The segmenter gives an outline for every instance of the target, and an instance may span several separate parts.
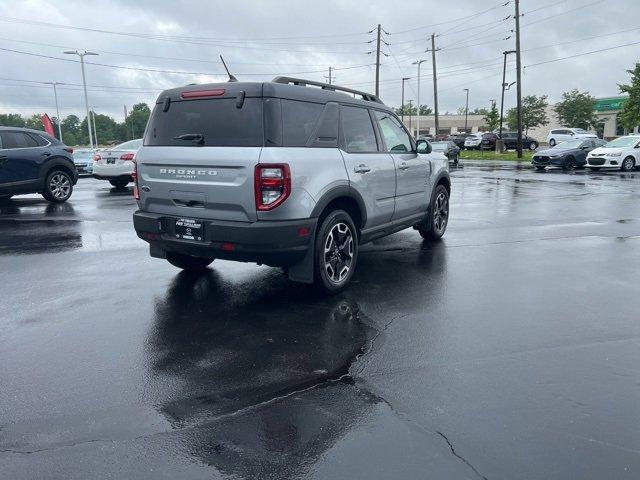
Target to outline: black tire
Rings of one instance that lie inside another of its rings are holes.
[[[345,288],[353,277],[357,263],[358,251],[358,232],[349,214],[343,210],[336,210],[329,213],[323,220],[317,232],[315,240],[314,269],[314,286],[325,294],[336,294]]]
[[[166,257],[167,261],[172,265],[183,270],[188,271],[196,272],[205,270],[214,260],[214,258],[198,257],[191,256],[174,252],[167,252]]]
[[[448,224],[449,212],[449,194],[444,185],[438,185],[433,194],[427,220],[429,228],[417,228],[423,239],[431,241],[437,241],[441,239],[445,232]]]
[[[529,145],[529,151],[535,151],[538,147],[539,146],[537,142],[531,142]]]
[[[127,186],[129,182],[128,180],[117,179],[115,180],[109,180],[109,183],[114,187],[118,189],[123,189]]]
[[[562,167],[563,171],[571,171],[575,169],[576,167],[576,162],[574,158],[572,157],[568,157],[565,161]]]
[[[555,139],[550,139],[549,142],[550,147],[554,147],[556,144],[556,143]]]
[[[45,182],[42,195],[48,201],[54,203],[61,203],[66,201],[71,197],[73,190],[73,181],[70,174],[63,170],[55,169],[50,172],[47,176]]]
[[[629,172],[634,170],[635,168],[635,160],[633,157],[629,156],[624,159],[621,164],[620,169],[621,171],[625,172]]]
[[[541,172],[546,171],[546,167],[544,166],[535,166],[536,171]]]

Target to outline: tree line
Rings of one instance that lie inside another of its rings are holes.
[[[117,122],[110,116],[97,113],[91,117],[95,120],[95,128],[98,144],[103,145],[108,145],[142,137],[151,111],[147,103],[139,103],[134,105],[123,122]],[[62,119],[60,124],[64,143],[71,146],[84,145],[89,145],[89,136],[86,117],[81,120],[78,116],[71,114]],[[0,114],[0,126],[23,127],[45,131],[39,113],[26,117],[16,113]],[[58,119],[53,116],[54,132],[58,139]]]

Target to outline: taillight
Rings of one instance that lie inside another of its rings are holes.
[[[95,154],[93,157],[93,161],[95,162],[99,162],[101,160],[101,156],[99,154]]]
[[[135,154],[133,153],[128,153],[121,155],[120,159],[124,161],[133,161],[135,157]]]
[[[139,200],[140,196],[139,195],[138,178],[137,167],[137,162],[134,161],[134,168],[132,174],[132,176],[134,183],[133,193],[134,199]]]
[[[181,92],[181,98],[185,99],[192,98],[200,98],[217,96],[221,96],[225,94],[225,89],[207,89],[205,90],[196,90]]]
[[[256,209],[260,211],[266,211],[271,210],[282,204],[288,197],[291,191],[291,179],[289,166],[286,164],[260,164],[255,167],[254,181]]]

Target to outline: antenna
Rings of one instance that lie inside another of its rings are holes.
[[[221,54],[220,57],[220,58],[227,73],[229,77],[229,82],[238,82],[237,78],[229,72],[229,70]]]

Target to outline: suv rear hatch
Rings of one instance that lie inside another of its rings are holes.
[[[252,222],[257,220],[254,193],[254,170],[259,161],[263,140],[262,85],[258,83],[226,83],[214,85],[186,87],[167,91],[160,96],[148,123],[143,145],[136,158],[140,191],[139,205],[143,211],[185,217],[193,217],[202,219]]]

